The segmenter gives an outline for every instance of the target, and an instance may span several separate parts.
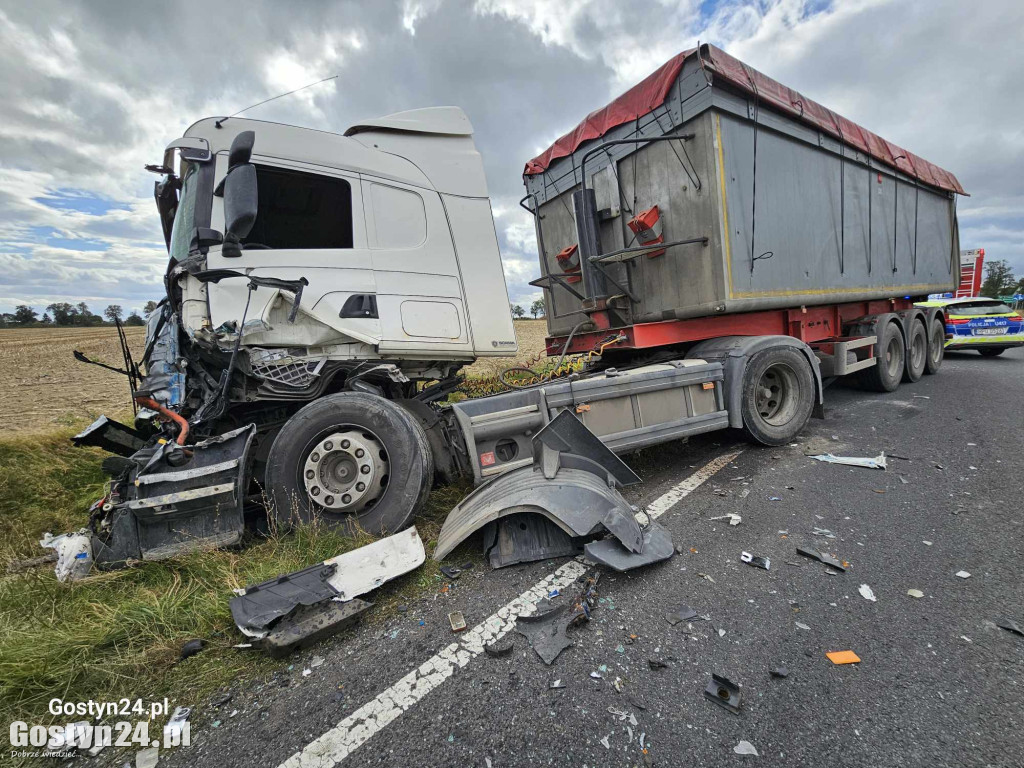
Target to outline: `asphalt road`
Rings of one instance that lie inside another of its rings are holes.
[[[1024,460],[1024,349],[989,360],[972,353],[949,354],[940,373],[883,396],[837,385],[826,392],[826,420],[812,420],[797,444],[775,450],[748,446],[729,433],[713,434],[664,451],[640,467],[645,481],[632,496],[647,504],[715,457],[741,447],[744,452],[662,517],[681,553],[664,563],[626,575],[605,573],[591,623],[570,633],[578,642],[547,667],[514,631],[515,651],[504,659],[478,654],[346,757],[341,766],[705,766],[755,764],[778,766],[1022,766],[1024,756],[1024,639],[993,624],[1007,616],[1024,626],[1024,514],[1021,503]],[[452,590],[286,660],[277,682],[237,690],[224,712],[205,711],[193,721],[193,746],[162,757],[161,764],[257,768],[279,765],[452,642],[446,613],[461,609],[471,627],[555,570],[563,561],[466,572]],[[742,712],[733,715],[702,697],[712,672],[742,685]],[[891,457],[886,472],[818,463],[804,454],[828,451],[842,455]],[[847,573],[829,574],[825,566],[794,554],[797,544],[831,551],[850,564]],[[711,619],[671,626],[663,613],[684,603]],[[825,653],[853,649],[861,663],[836,667]],[[768,572],[739,562],[743,550],[772,559]],[[758,758],[733,753],[741,739],[756,747]],[[738,526],[711,519],[728,512],[743,516]],[[301,673],[315,655],[326,659],[305,678]],[[789,677],[775,680],[769,672],[787,666]],[[834,540],[811,534],[816,527],[834,532]],[[877,601],[860,596],[861,584],[869,585]],[[649,658],[668,664],[652,670]]]

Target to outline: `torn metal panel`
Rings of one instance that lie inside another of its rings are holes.
[[[330,600],[310,606],[299,607],[293,614],[277,622],[259,645],[273,657],[280,658],[297,649],[309,646],[322,639],[335,635],[359,620],[363,613],[373,607],[372,603],[357,598],[344,602]]]
[[[582,545],[559,527],[540,514],[521,513],[508,516],[487,525],[484,531],[484,551],[493,569],[524,562],[574,555],[582,551]]]
[[[642,533],[642,547],[636,552],[628,550],[619,539],[607,538],[586,544],[584,548],[585,556],[590,560],[621,572],[669,559],[675,552],[669,531],[657,522],[651,521]]]
[[[433,557],[440,561],[463,541],[486,524],[508,515],[528,512],[543,515],[571,537],[586,537],[601,532],[610,523],[634,546],[642,537],[631,506],[620,493],[592,472],[576,469],[560,468],[555,479],[549,479],[536,467],[524,467],[496,477],[476,489],[453,509],[443,525]]]
[[[367,545],[327,560],[323,564],[336,566],[335,572],[327,581],[336,590],[338,598],[343,601],[348,600],[377,588],[386,582],[420,567],[425,561],[426,555],[423,543],[415,526],[379,540]]]
[[[145,437],[134,429],[102,415],[83,431],[71,438],[72,443],[77,447],[90,446],[97,447],[120,456],[128,457],[145,446]]]

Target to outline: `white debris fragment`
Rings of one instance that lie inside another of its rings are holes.
[[[742,755],[748,755],[759,756],[757,749],[749,742],[745,740],[741,740],[733,749],[734,753]]]
[[[609,740],[610,733],[600,740],[600,742],[606,749],[610,749],[610,745]]]
[[[159,760],[159,747],[153,747],[136,752],[135,763],[136,768],[155,768]]]
[[[862,584],[859,588],[859,594],[865,599],[872,602],[877,602],[876,598],[870,586],[866,584]]]
[[[325,658],[318,656],[314,656],[310,663],[310,668],[317,668],[325,663]]]
[[[311,675],[312,670],[309,668],[307,668],[302,671],[302,676],[305,677]]]
[[[910,589],[906,592],[910,597],[917,598],[923,598],[924,594],[921,590],[917,589]]]
[[[87,529],[83,528],[77,532],[64,534],[55,537],[47,531],[39,542],[41,547],[53,549],[57,554],[57,559],[55,567],[55,574],[59,582],[76,581],[88,576],[93,564],[93,555],[91,537]]]
[[[927,546],[932,546],[933,544],[933,542],[931,541],[925,540],[921,542]]]
[[[805,630],[810,630],[809,626],[803,623],[799,622],[795,622],[795,626],[800,629]]]
[[[810,458],[827,463],[831,463],[875,469],[885,470],[887,466],[886,458],[884,452],[878,456],[873,458],[865,457],[856,457],[836,456],[830,453],[810,456]]]
[[[742,521],[741,515],[733,513],[727,513],[723,515],[710,518],[710,520],[719,520],[728,519],[730,526],[734,526],[739,525]]]
[[[965,579],[972,577],[970,573],[964,570],[961,570],[955,574],[955,575],[960,578]]]

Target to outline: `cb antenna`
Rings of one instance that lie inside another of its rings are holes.
[[[239,115],[244,112],[272,101],[298,92],[305,89],[337,78],[339,75],[335,74],[304,86],[272,97],[259,102],[218,120],[215,123],[216,128],[221,128],[223,123],[232,118]]]

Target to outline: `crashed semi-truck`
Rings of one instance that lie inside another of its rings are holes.
[[[236,544],[242,536],[246,504],[262,501],[279,521],[355,522],[374,534],[401,530],[424,504],[433,483],[470,475],[479,488],[449,517],[434,556],[443,556],[470,531],[513,510],[541,512],[571,535],[587,534],[566,521],[568,510],[595,508],[631,475],[592,447],[619,453],[730,427],[767,446],[789,443],[823,402],[823,388],[835,378],[853,374],[869,390],[888,391],[940,368],[945,330],[942,309],[918,310],[913,301],[954,288],[959,272],[955,195],[964,193],[955,177],[708,45],[681,53],[525,165],[523,206],[534,215],[551,356],[587,360],[568,374],[543,373],[493,396],[458,399],[461,369],[479,358],[514,354],[517,347],[483,168],[466,115],[453,106],[416,110],[358,123],[343,135],[233,117],[201,119],[167,147],[154,192],[169,252],[165,298],[149,320],[134,401],[141,407],[132,427],[101,419],[74,440],[110,449],[108,490],[90,519],[97,563],[168,557],[193,547]]]

